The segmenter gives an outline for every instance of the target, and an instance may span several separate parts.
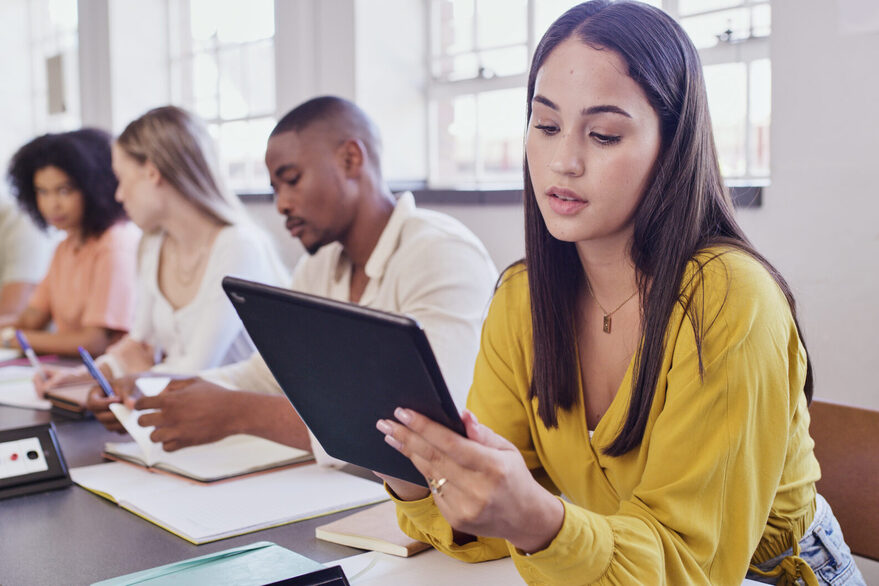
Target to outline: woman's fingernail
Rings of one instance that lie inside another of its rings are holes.
[[[412,421],[412,416],[408,410],[399,407],[395,409],[394,414],[397,419],[403,423],[408,425]]]
[[[399,451],[403,445],[396,439],[390,435],[385,435],[384,438],[385,442],[391,446]]]
[[[384,420],[378,420],[376,424],[377,429],[386,435],[392,433],[392,429],[388,422]]]

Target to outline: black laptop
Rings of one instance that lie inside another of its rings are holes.
[[[335,458],[425,486],[426,481],[409,460],[385,443],[384,435],[374,427],[378,419],[393,419],[393,410],[399,406],[412,409],[463,435],[464,427],[422,328],[416,321],[408,317],[226,276],[222,285],[254,343],[289,400],[326,451]]]

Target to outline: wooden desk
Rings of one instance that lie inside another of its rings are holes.
[[[345,515],[339,513],[199,546],[196,546],[75,485],[64,489],[0,501],[0,584],[11,586],[39,584],[86,584],[116,576],[263,540],[271,541],[322,563],[360,553],[360,550],[316,540],[314,536],[315,527]],[[120,436],[106,431],[96,420],[71,420],[43,412],[0,406],[0,425],[5,427],[34,425],[54,419],[63,453],[69,468],[101,463],[100,451],[105,441],[118,441]]]

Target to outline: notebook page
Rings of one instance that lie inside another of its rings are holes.
[[[134,410],[121,403],[110,403],[109,408],[132,438],[139,449],[139,459],[143,461],[146,466],[151,466],[155,463],[154,452],[161,449],[158,445],[151,441],[149,437],[154,427],[141,427],[136,420],[143,414],[151,412],[154,410]]]
[[[155,444],[150,448],[153,465],[199,480],[206,481],[234,476],[309,459],[311,456],[309,452],[286,446],[265,439],[247,435],[234,435],[213,443],[185,448],[172,452],[164,451],[160,445]],[[104,450],[110,454],[138,457],[143,449],[132,441],[123,443],[107,443]]]
[[[48,410],[52,407],[50,402],[39,397],[32,382],[34,371],[33,367],[17,366],[7,366],[0,368],[0,404],[42,410]]]
[[[175,477],[152,473],[123,463],[109,463],[70,470],[73,480],[86,488],[113,495],[120,504],[195,543],[202,543],[259,529],[381,501],[388,498],[383,485],[335,470],[308,465],[211,485],[198,485]],[[121,498],[112,491],[120,491]]]
[[[158,444],[154,443],[149,437],[154,427],[142,427],[137,421],[140,416],[154,410],[134,410],[120,403],[109,404],[109,408],[132,438],[141,451],[139,457],[134,452],[128,455],[136,456],[147,466],[152,466],[156,463],[159,452],[165,453]],[[135,383],[142,394],[152,396],[159,393],[170,381],[170,377],[153,377],[138,379]]]

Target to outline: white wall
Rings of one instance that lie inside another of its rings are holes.
[[[875,75],[879,46],[879,32],[854,36],[839,34],[836,2],[774,0],[772,45],[773,91],[771,139],[772,186],[765,191],[763,208],[739,213],[747,233],[788,279],[799,301],[801,320],[814,364],[817,396],[879,410],[879,385],[874,369],[879,357],[879,196],[875,176],[879,151],[879,76]]]

